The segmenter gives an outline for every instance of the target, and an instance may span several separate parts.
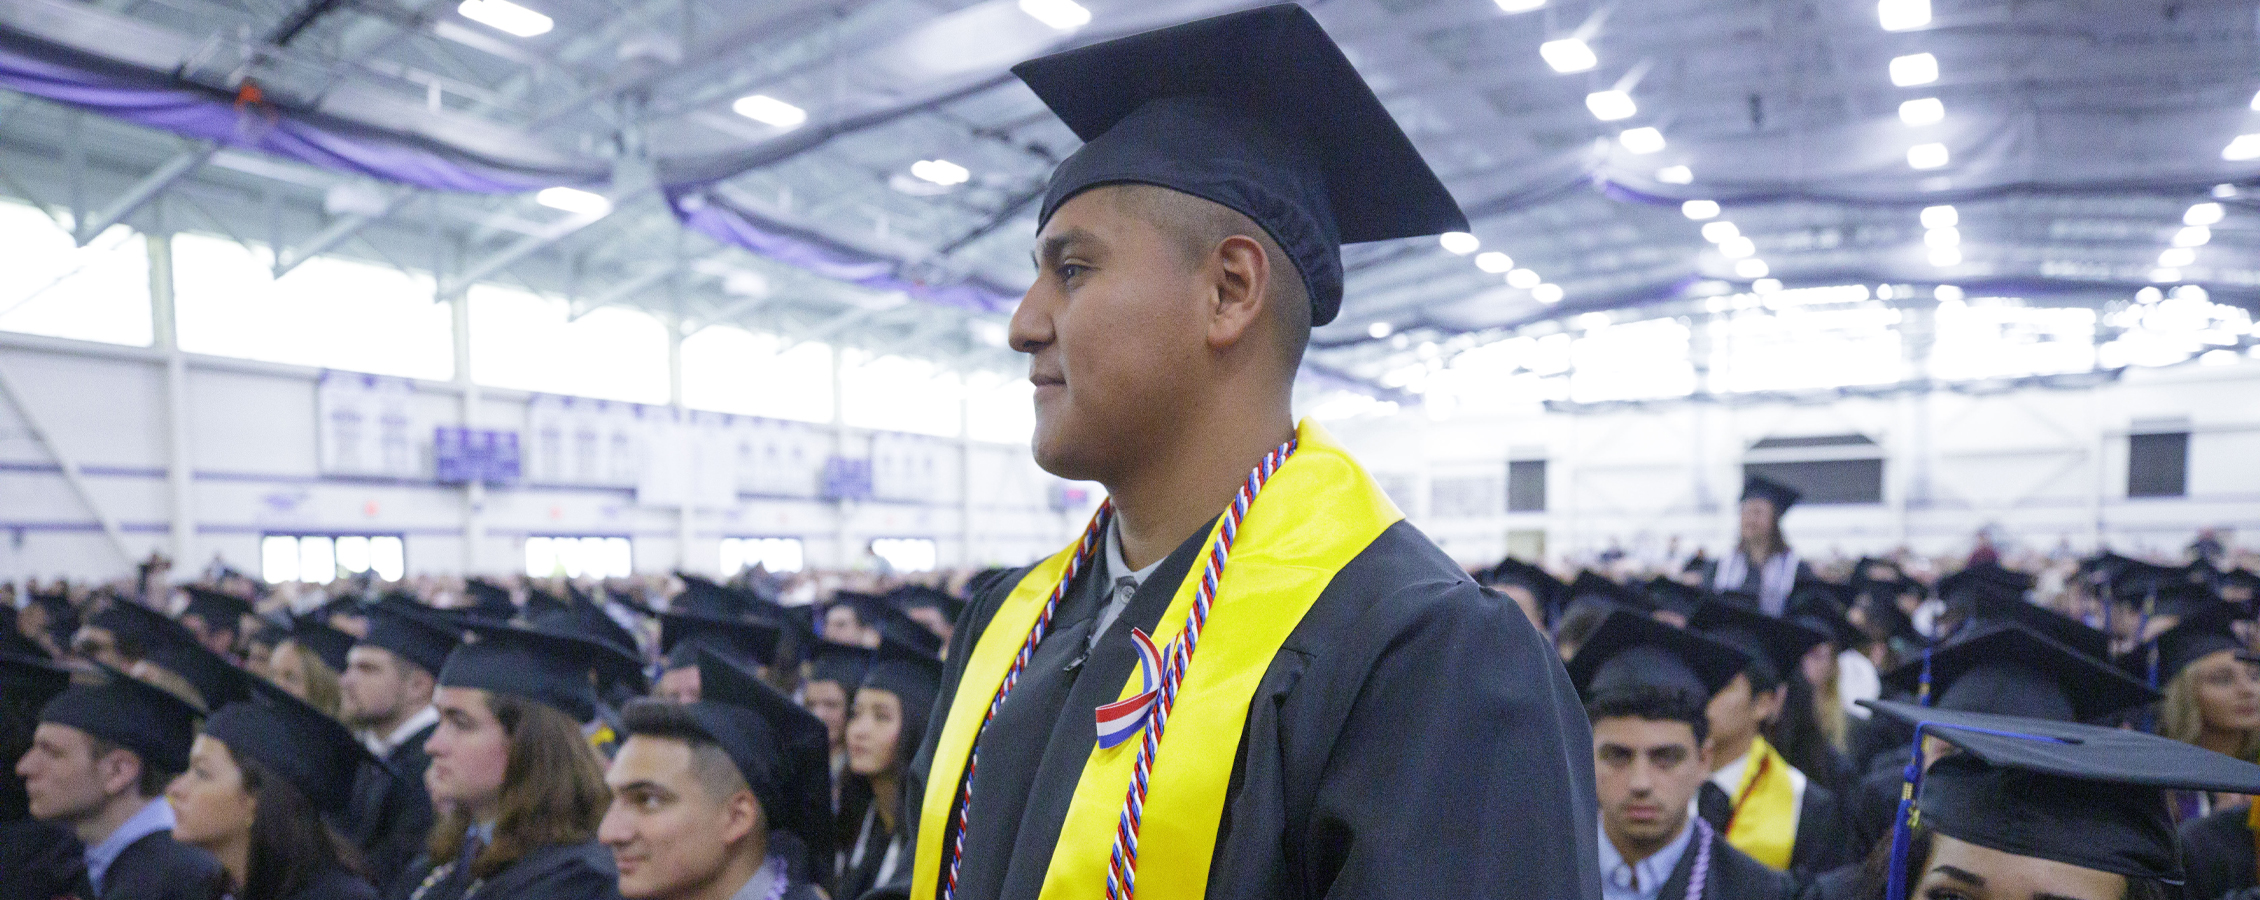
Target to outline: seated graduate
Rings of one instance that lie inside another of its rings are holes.
[[[238,645],[243,634],[242,620],[254,612],[253,604],[248,600],[235,595],[195,585],[182,587],[189,597],[177,621],[193,634],[200,645],[233,662],[237,660]]]
[[[2248,615],[2240,608],[2207,596],[2201,608],[2190,610],[2135,656],[2151,684],[2162,692],[2156,731],[2163,736],[2251,762],[2260,762],[2260,659],[2236,637],[2232,624]],[[2203,817],[2226,806],[2245,806],[2246,798],[2197,794],[2175,794],[2176,821]]]
[[[68,826],[32,818],[23,779],[0,777],[0,897],[43,899],[70,895],[84,865],[83,848]],[[53,662],[46,645],[8,632],[0,632],[0,759],[12,763],[31,749],[42,708],[70,685],[71,670]]]
[[[1592,723],[1596,782],[1600,804],[1600,864],[1603,900],[1781,900],[1790,896],[1790,880],[1731,846],[1715,828],[1693,813],[1695,796],[1709,776],[1706,705],[1710,696],[1745,669],[1749,657],[1734,647],[1624,611],[1612,611],[1567,666]]]
[[[945,652],[954,635],[954,624],[967,606],[965,601],[943,590],[923,585],[906,585],[889,592],[885,598],[893,608],[940,638]]]
[[[884,636],[854,696],[846,731],[848,766],[841,792],[838,851],[833,896],[844,898],[860,897],[877,886],[886,885],[911,863],[911,848],[905,845],[903,774],[923,740],[942,675],[942,664],[936,655],[939,639],[907,619],[899,629],[880,625]]]
[[[175,839],[211,852],[224,866],[223,892],[234,900],[376,900],[377,892],[361,875],[353,846],[323,818],[344,815],[351,801],[354,779],[375,760],[344,725],[279,687],[245,674],[254,700],[231,703],[208,718],[190,750],[188,770],[172,781],[165,795],[176,814]]]
[[[103,668],[100,683],[74,685],[54,697],[42,710],[31,748],[15,765],[15,773],[23,779],[34,818],[67,826],[83,846],[83,866],[73,896],[111,900],[203,900],[220,872],[220,862],[206,851],[173,840],[174,813],[161,795],[172,777],[186,769],[199,710],[180,697],[114,669]]]
[[[1799,884],[1855,859],[1843,827],[1841,807],[1832,791],[1792,765],[1760,733],[1780,715],[1789,696],[1788,679],[1799,678],[1805,652],[1826,640],[1826,635],[1803,625],[1723,602],[1709,601],[1698,608],[1690,619],[1690,629],[1744,651],[1750,663],[1713,696],[1708,706],[1711,779],[1699,797],[1700,813],[1736,847],[1776,871],[1789,871]]]
[[[587,659],[608,650],[593,642],[503,625],[475,622],[440,670],[434,702],[441,720],[424,747],[432,760],[424,779],[431,798],[442,814],[432,829],[426,855],[411,866],[407,896],[413,900],[459,900],[471,896],[552,900],[594,900],[616,897],[616,876],[610,851],[593,838],[609,799],[599,757],[579,726],[594,715],[597,700]]]
[[[866,648],[819,640],[810,649],[806,674],[795,696],[801,706],[825,724],[829,736],[831,777],[834,808],[838,811],[840,789],[847,764],[845,736],[846,724],[853,693],[862,680],[870,663],[872,652]]]
[[[599,829],[599,839],[612,849],[619,875],[619,893],[630,900],[813,900],[822,896],[814,878],[830,862],[832,841],[827,738],[822,723],[764,682],[756,673],[709,650],[699,651],[703,700],[687,704],[639,700],[623,712],[626,737],[606,776],[614,799]]]
[[[348,652],[348,664],[340,679],[342,719],[384,764],[365,767],[354,788],[354,800],[347,822],[373,881],[384,894],[397,894],[394,883],[424,849],[435,816],[423,777],[431,761],[423,747],[438,725],[439,715],[432,705],[438,673],[461,634],[437,619],[411,597],[393,594],[366,610],[367,632]]]
[[[294,696],[333,716],[338,715],[340,708],[340,677],[349,664],[349,653],[356,640],[353,636],[332,627],[313,616],[296,617],[269,652],[266,676]]]
[[[1926,739],[1934,737],[1954,747],[1922,773],[1909,771],[1911,800],[1902,802],[1893,838],[1868,859],[1861,897],[1865,900],[1904,900],[1911,897],[1975,900],[2149,900],[2174,896],[2184,876],[2164,795],[2166,789],[2260,794],[2260,766],[2160,737],[2129,730],[2025,718],[1959,712],[1877,700],[1875,710],[1907,724],[1922,723]]]
[[[663,657],[662,675],[652,691],[655,697],[678,703],[693,703],[701,699],[701,651],[710,650],[743,667],[765,672],[774,659],[781,631],[777,624],[757,620],[749,614],[695,606],[682,611],[671,610],[658,614],[661,623],[660,646]],[[697,597],[695,590],[683,596]]]

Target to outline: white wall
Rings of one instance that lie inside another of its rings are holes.
[[[1054,511],[1050,500],[1060,481],[1036,469],[1024,446],[841,429],[846,456],[869,456],[874,440],[925,442],[938,454],[940,478],[930,500],[835,503],[802,496],[740,492],[732,506],[693,512],[685,547],[678,508],[641,505],[633,488],[538,486],[487,489],[474,517],[468,489],[421,478],[371,478],[325,475],[320,468],[316,414],[318,370],[216,357],[185,356],[185,504],[174,503],[167,357],[163,351],[0,333],[0,380],[30,413],[0,395],[0,577],[117,577],[154,549],[171,553],[184,568],[199,568],[216,554],[243,571],[257,572],[259,538],[266,533],[396,533],[404,535],[409,572],[511,571],[523,566],[523,539],[530,535],[624,535],[631,538],[638,571],[715,571],[723,537],[802,537],[810,566],[867,565],[864,549],[874,537],[932,537],[943,566],[1025,563],[1071,540],[1090,510]],[[481,388],[475,427],[525,430],[529,397],[519,392]],[[462,422],[462,387],[450,382],[417,382],[411,401],[420,421]],[[65,458],[81,468],[94,505],[82,501],[60,470]],[[122,531],[122,551],[99,524],[105,514]],[[175,547],[175,527],[187,541]]]
[[[2260,361],[2245,358],[2232,365],[2128,370],[2123,380],[2079,390],[2022,390],[1986,395],[1939,392],[1797,404],[1672,403],[1604,412],[1528,412],[1433,421],[1419,411],[1330,423],[1330,427],[1395,494],[1413,521],[1464,563],[1492,562],[1507,552],[1510,532],[1521,532],[1525,546],[1540,533],[1549,559],[1586,557],[1619,540],[1627,551],[1655,553],[1676,536],[1683,554],[1702,544],[1715,555],[1730,544],[1743,452],[1761,438],[1861,433],[1883,447],[1885,493],[1882,505],[1799,506],[1783,522],[1790,542],[1809,554],[1875,552],[1904,545],[1927,555],[1967,550],[1978,528],[1992,524],[2026,546],[2049,549],[2063,539],[2082,551],[2102,543],[2121,549],[2177,551],[2207,526],[2238,528],[2240,545],[2260,547]],[[2153,422],[2186,422],[2191,435],[2187,497],[2131,500],[2126,495],[2127,433]],[[1509,459],[1547,459],[1547,512],[1506,514],[1503,499],[1487,515],[1450,515],[1451,498],[1481,491],[1501,498]]]

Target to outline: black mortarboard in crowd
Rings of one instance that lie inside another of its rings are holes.
[[[834,841],[831,819],[830,748],[827,726],[750,671],[715,653],[703,652],[698,661],[702,699],[684,707],[733,762],[762,805],[767,822],[794,835],[807,845],[810,860],[831,859]]]
[[[2146,563],[2121,557],[2113,561],[2102,570],[2107,573],[2110,596],[2117,602],[2139,609],[2163,588],[2186,581],[2186,577],[2180,569]]]
[[[859,591],[839,590],[823,603],[818,611],[819,628],[823,619],[834,608],[844,605],[853,611],[859,623],[866,627],[875,627],[889,606],[884,597]]]
[[[1795,583],[1785,603],[1783,617],[1829,635],[1829,641],[1839,649],[1855,648],[1867,643],[1867,637],[1849,620],[1848,613],[1853,595],[1850,587],[1829,582],[1808,579]]]
[[[1967,609],[1981,602],[2007,600],[2023,601],[2025,595],[2036,582],[2032,576],[2010,570],[1992,562],[1979,562],[1940,579],[1936,586],[1938,597],[1950,606]]]
[[[115,597],[104,602],[103,606],[85,618],[84,627],[107,631],[117,643],[119,652],[129,658],[139,659],[147,653],[153,639],[153,630],[167,626],[180,627],[177,623],[131,599]]]
[[[1567,671],[1580,695],[1588,700],[1606,692],[1645,687],[1684,691],[1698,702],[1706,702],[1750,664],[1749,654],[1733,646],[1624,610],[1613,610],[1567,663]]]
[[[1660,575],[1650,578],[1642,590],[1646,603],[1654,609],[1675,613],[1682,617],[1689,616],[1711,596],[1702,589]]]
[[[670,603],[670,611],[714,618],[736,618],[748,611],[751,598],[749,594],[694,574],[678,573],[686,589]]]
[[[1486,573],[1486,580],[1495,586],[1517,585],[1531,592],[1549,621],[1557,618],[1560,610],[1566,603],[1567,585],[1542,568],[1512,557],[1506,557]]]
[[[902,709],[901,729],[898,735],[898,759],[909,759],[923,743],[928,716],[937,696],[943,673],[943,663],[932,650],[916,646],[906,646],[891,639],[883,639],[879,648],[874,651],[858,690],[871,689],[890,692],[895,695]]]
[[[1935,761],[1913,789],[1922,824],[1936,833],[2015,856],[2043,859],[2133,878],[2178,883],[2182,872],[2164,790],[2260,793],[2260,766],[2191,745],[2138,731],[1930,708],[1890,701],[1863,701],[1877,712],[1954,745],[1960,751]],[[1904,857],[1892,859],[1893,868],[1905,871]]]
[[[1739,500],[1763,499],[1769,501],[1773,506],[1776,518],[1785,513],[1803,497],[1802,492],[1785,484],[1757,475],[1746,475]]]
[[[809,673],[805,681],[814,682],[828,681],[837,683],[844,689],[852,692],[861,682],[872,661],[873,651],[864,647],[819,640],[811,646]]]
[[[623,645],[607,634],[591,629],[588,622],[568,608],[526,618],[520,625],[529,631],[577,642],[594,651],[583,653],[579,659],[585,672],[596,675],[600,694],[611,697],[620,690],[639,695],[649,690],[649,674],[643,664],[641,654],[632,641]]]
[[[195,615],[210,629],[241,633],[241,618],[254,612],[253,604],[244,598],[196,585],[187,585],[183,588],[190,597],[180,615]]]
[[[0,693],[4,693],[11,709],[37,710],[70,686],[72,670],[45,657],[0,651]]]
[[[1931,692],[1939,708],[2064,721],[2098,721],[2124,710],[2156,700],[2159,695],[2114,666],[2016,623],[1984,623],[1934,650],[1929,657]],[[1910,661],[1884,675],[1885,683],[1912,693],[1919,693],[1925,660]]]
[[[472,602],[469,606],[459,610],[462,614],[493,622],[505,622],[515,617],[520,610],[512,600],[510,590],[480,578],[471,578],[466,581],[466,594]]]
[[[348,653],[357,640],[351,635],[332,627],[320,617],[309,615],[294,618],[284,637],[319,657],[323,663],[337,673],[346,671]]]
[[[71,604],[66,594],[56,593],[33,592],[28,595],[31,605],[41,607],[48,619],[47,631],[58,646],[68,647],[80,624],[80,614]]]
[[[962,613],[966,605],[965,601],[943,590],[923,585],[906,585],[887,593],[887,599],[894,608],[905,611],[924,608],[938,610],[945,620],[954,623]]]
[[[2166,685],[2191,664],[2221,651],[2234,651],[2238,658],[2249,662],[2260,661],[2260,655],[2253,654],[2235,634],[2231,626],[2239,617],[2238,607],[2219,603],[2183,618],[2135,654],[2143,665],[2156,667],[2145,675],[2154,687]]]
[[[471,625],[461,644],[451,652],[438,674],[438,683],[445,687],[473,688],[522,697],[562,711],[578,723],[593,719],[599,698],[589,676],[593,659],[614,653],[594,640],[501,624],[479,623]]]
[[[17,612],[14,608],[0,605],[0,653],[36,659],[49,659],[52,655],[41,645],[21,632],[16,620]]]
[[[172,773],[184,771],[200,711],[183,698],[110,667],[98,665],[98,683],[73,685],[56,695],[40,712],[40,721],[70,726],[128,749],[143,757],[145,766]]]
[[[1985,593],[1974,598],[1969,608],[1974,628],[1990,623],[2016,623],[2068,646],[2094,659],[2110,660],[2110,635],[2070,617],[2024,600],[2021,593]]]
[[[528,618],[545,615],[570,612],[571,608],[566,601],[537,584],[529,584],[527,588],[526,600],[521,613]]]
[[[1828,639],[1827,633],[1796,622],[1774,617],[1730,603],[1714,601],[1704,603],[1689,619],[1688,627],[1709,637],[1736,647],[1751,657],[1750,669],[1764,685],[1753,683],[1753,689],[1762,689],[1800,675],[1802,658],[1807,651]]]
[[[944,643],[940,636],[895,608],[889,607],[881,612],[876,622],[870,624],[880,632],[883,643],[892,643],[919,651],[938,658],[942,654]]]
[[[660,645],[669,671],[698,665],[701,650],[710,651],[743,668],[767,667],[772,664],[781,631],[775,624],[746,618],[674,612],[660,613],[661,628]]]
[[[369,629],[361,643],[381,648],[435,676],[461,638],[460,629],[412,599],[400,595],[386,596],[368,609]]]
[[[236,758],[253,760],[303,793],[320,811],[342,816],[349,806],[356,777],[367,765],[383,766],[344,725],[278,687],[253,678],[250,700],[233,702],[213,713],[205,722],[202,732],[222,742]]]
[[[113,622],[131,622],[125,627],[138,636],[144,651],[142,659],[181,677],[199,694],[206,710],[247,697],[242,670],[230,661],[205,647],[185,626],[145,606],[123,600],[112,603],[111,612],[120,617]]]
[[[1654,607],[1643,593],[1616,582],[1589,569],[1580,571],[1567,588],[1568,605],[1574,605],[1598,603],[1613,608],[1620,608],[1644,613],[1652,611]]]
[[[1334,319],[1344,291],[1340,245],[1468,230],[1465,216],[1382,104],[1318,23],[1300,7],[1282,4],[1206,19],[1057,53],[1020,64],[1012,69],[1085,144],[1055,169],[1039,212],[1039,230],[1065,202],[1091,187],[1130,183],[1154,185],[1215,202],[1250,217],[1276,241],[1294,265],[1310,298],[1314,326]]]

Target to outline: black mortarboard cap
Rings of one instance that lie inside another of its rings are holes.
[[[480,578],[471,578],[466,581],[466,592],[472,604],[458,611],[469,616],[495,622],[505,622],[515,617],[519,611],[507,589]]]
[[[1542,568],[1512,557],[1506,557],[1487,573],[1487,580],[1495,585],[1518,585],[1528,590],[1534,595],[1549,618],[1553,617],[1566,602],[1567,585]]]
[[[829,681],[837,683],[850,692],[861,683],[872,661],[873,651],[864,647],[820,640],[813,644],[810,653],[810,669],[806,681],[810,682]]]
[[[875,627],[889,606],[884,597],[859,591],[839,590],[828,600],[823,603],[819,613],[819,618],[835,607],[845,605],[853,610],[859,622],[866,627]]]
[[[529,584],[525,603],[522,612],[528,618],[549,614],[569,612],[571,608],[565,600],[538,585]]]
[[[1785,513],[1802,498],[1802,492],[1785,484],[1757,475],[1746,475],[1739,500],[1764,499],[1771,503],[1777,516]]]
[[[943,651],[943,641],[941,637],[915,620],[911,619],[898,608],[888,607],[882,611],[873,626],[879,631],[883,642],[897,644],[938,658]]]
[[[834,842],[831,824],[830,747],[826,724],[765,683],[753,672],[709,651],[699,658],[701,701],[684,706],[732,760],[762,805],[768,822],[801,838],[814,860],[830,859]]]
[[[2070,617],[2024,600],[2020,594],[2000,593],[1983,593],[1974,598],[1971,609],[1974,623],[2016,623],[2068,646],[2098,660],[2110,660],[2110,635]]]
[[[1653,606],[1643,593],[1616,582],[1587,568],[1580,571],[1567,588],[1568,604],[1592,603],[1597,602],[1613,608],[1621,608],[1645,613],[1654,610]]]
[[[701,650],[710,651],[744,668],[767,667],[774,660],[780,629],[774,624],[745,618],[669,612],[660,614],[661,626],[660,644],[669,671],[698,665]]]
[[[2174,831],[2163,790],[2260,793],[2260,766],[2181,742],[2138,731],[1923,707],[1892,701],[1863,701],[1877,712],[1946,741],[1962,751],[1937,760],[1921,777],[1916,794],[1923,824],[1938,833],[1998,851],[2141,879],[2174,882],[2182,877]]]
[[[273,685],[255,681],[250,700],[231,703],[212,714],[204,723],[203,732],[223,742],[236,757],[252,759],[302,792],[320,811],[342,816],[350,804],[355,777],[368,765],[381,765],[349,730],[336,720]]]
[[[43,656],[26,655],[10,652],[0,652],[0,686],[12,704],[20,702],[23,709],[37,709],[70,686],[72,670]]]
[[[254,612],[252,601],[234,595],[196,585],[188,585],[183,588],[189,594],[189,599],[182,611],[182,615],[196,615],[205,623],[206,627],[234,632],[241,632],[240,619]]]
[[[1796,622],[1774,617],[1727,602],[1715,601],[1702,604],[1689,619],[1688,627],[1716,640],[1732,645],[1750,655],[1753,668],[1775,683],[1801,675],[1801,659],[1807,651],[1828,639],[1827,633]]]
[[[404,596],[392,595],[384,598],[368,609],[369,628],[367,634],[360,642],[382,648],[436,676],[449,654],[460,641],[461,629],[434,611]]]
[[[198,692],[207,710],[247,697],[247,673],[225,658],[203,646],[185,626],[145,606],[122,600],[111,603],[111,612],[134,624],[127,627],[138,635],[144,650],[143,659],[179,676]]]
[[[893,692],[902,702],[906,730],[911,721],[924,722],[937,694],[943,671],[942,661],[933,652],[922,646],[909,646],[890,639],[883,639],[879,648],[873,654],[860,686]]]
[[[2224,605],[2224,601],[2208,583],[2193,581],[2175,581],[2160,585],[2154,596],[2156,601],[2150,612],[2154,615],[2169,615],[2184,618],[2192,617]]]
[[[685,589],[670,605],[671,611],[718,618],[736,618],[748,610],[752,597],[747,593],[694,574],[678,573],[678,577],[683,581]]]
[[[1672,612],[1684,617],[1692,614],[1711,595],[1699,588],[1685,584],[1660,575],[1652,578],[1645,584],[1643,591],[1647,603],[1657,609]]]
[[[567,605],[580,633],[598,639],[633,657],[640,657],[641,653],[635,634],[621,624],[594,596],[575,585],[568,583]]]
[[[73,685],[52,698],[41,710],[40,721],[70,726],[133,751],[142,757],[146,765],[161,771],[177,773],[187,769],[187,757],[201,711],[179,696],[110,667],[98,665],[100,683]]]
[[[52,656],[44,647],[20,631],[16,621],[16,611],[13,607],[0,606],[0,654],[7,654],[36,659],[48,659]]]
[[[1578,693],[1588,699],[1607,692],[1626,688],[1649,687],[1680,690],[1704,703],[1750,663],[1750,655],[1735,647],[1627,610],[1612,610],[1566,665]]]
[[[85,618],[84,626],[106,630],[119,642],[125,655],[137,658],[145,654],[156,639],[157,631],[183,627],[169,618],[131,599],[111,598],[99,609]]]
[[[2157,636],[2145,652],[2138,654],[2146,663],[2155,659],[2157,685],[2169,684],[2175,676],[2198,660],[2222,651],[2235,651],[2240,659],[2260,662],[2260,655],[2253,654],[2235,634],[2231,626],[2239,617],[2238,607],[2217,603],[2205,609],[2183,618],[2172,627]]]
[[[310,615],[295,618],[284,637],[314,653],[335,672],[342,673],[346,670],[348,653],[356,641],[354,637],[329,625],[319,617]]]
[[[956,622],[966,605],[965,601],[943,590],[923,585],[906,585],[888,593],[887,598],[894,607],[901,610],[928,608],[939,610],[947,621]]]
[[[2116,667],[2018,624],[1984,623],[1931,652],[1929,661],[1935,705],[1947,709],[2068,721],[2098,721],[2119,712],[2158,699],[2158,694]],[[1913,694],[1919,690],[1924,660],[1913,660],[1885,674],[1884,682]]]
[[[2109,561],[2101,571],[2107,575],[2112,598],[2118,602],[2139,608],[2155,593],[2171,585],[2185,581],[2186,577],[2181,569],[2156,565],[2135,560],[2119,557]]]
[[[622,645],[606,634],[591,629],[581,617],[569,608],[527,617],[521,624],[526,630],[578,642],[596,651],[582,654],[581,661],[587,671],[596,674],[600,693],[610,697],[618,685],[632,693],[641,694],[649,689],[649,673],[645,670],[640,652],[632,642]]]
[[[1207,19],[1074,49],[1022,63],[1012,69],[1085,144],[1054,171],[1040,210],[1039,228],[1068,200],[1088,188],[1113,184],[1149,184],[1206,199],[1242,213],[1264,228],[1296,266],[1311,301],[1313,325],[1333,320],[1344,292],[1340,245],[1468,230],[1465,215],[1361,77],[1317,22],[1300,7],[1282,4]]]
[[[472,623],[460,644],[452,651],[437,675],[440,686],[472,688],[518,696],[555,708],[580,723],[593,719],[598,697],[589,677],[595,658],[614,655],[614,651],[593,640],[502,624]]]
[[[1850,587],[1829,582],[1808,579],[1795,583],[1785,604],[1784,617],[1826,634],[1839,649],[1853,648],[1866,643],[1866,636],[1849,620],[1848,611],[1853,596]]]

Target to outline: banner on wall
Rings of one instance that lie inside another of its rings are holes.
[[[721,509],[736,505],[739,453],[729,418],[718,414],[677,411],[669,408],[647,407],[642,409],[647,453],[636,487],[638,502],[646,505]]]
[[[524,475],[529,483],[541,484],[633,488],[640,484],[646,440],[646,411],[670,412],[664,408],[614,401],[537,394],[528,402]]]
[[[330,371],[323,373],[317,387],[317,426],[321,471],[329,474],[415,478],[427,474],[426,453],[433,423],[417,421],[412,402],[413,386],[407,379],[359,373]]]

